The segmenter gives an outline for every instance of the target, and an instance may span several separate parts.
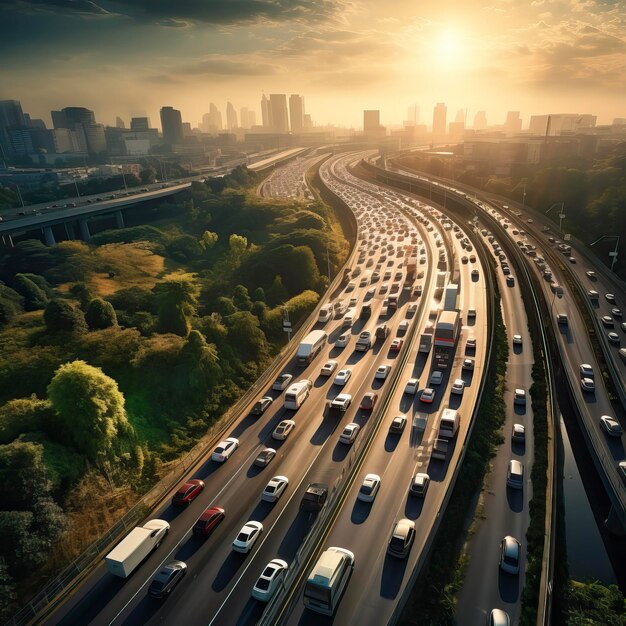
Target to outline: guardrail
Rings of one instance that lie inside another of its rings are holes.
[[[56,577],[51,581],[10,619],[8,624],[12,626],[24,626],[30,622],[42,619],[58,606],[99,563],[103,555],[125,532],[147,516],[180,481],[182,477],[201,462],[208,451],[214,447],[232,426],[243,410],[259,392],[269,384],[292,356],[298,344],[312,324],[316,322],[321,307],[324,303],[326,294],[331,293],[343,281],[343,270],[352,264],[357,248],[354,244],[350,254],[314,310],[294,334],[291,341],[284,346],[272,362],[255,382],[215,424],[208,429],[207,433],[194,448],[178,461],[168,474],[155,485],[121,518],[101,537],[90,545]],[[355,245],[358,240],[358,222],[356,232]]]

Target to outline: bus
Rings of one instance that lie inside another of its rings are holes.
[[[300,407],[309,396],[310,389],[312,388],[312,382],[308,379],[303,379],[289,386],[285,392],[284,403],[284,409],[298,410]]]
[[[320,557],[309,575],[305,585],[303,601],[306,607],[316,612],[329,616],[333,615],[350,578],[354,567],[355,557],[351,551],[338,547],[329,547]]]
[[[307,365],[317,356],[324,346],[328,338],[328,336],[326,332],[322,330],[316,330],[309,333],[302,341],[299,345],[296,355],[296,361],[298,365],[303,366]]]

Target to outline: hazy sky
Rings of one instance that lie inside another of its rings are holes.
[[[160,106],[170,105],[182,110],[184,120],[196,125],[212,100],[224,114],[226,101],[255,110],[260,124],[260,93],[302,93],[315,122],[361,127],[363,108],[380,108],[382,123],[402,123],[409,104],[418,103],[421,121],[431,124],[433,104],[441,100],[447,103],[449,120],[459,108],[467,108],[470,126],[476,110],[486,109],[488,123],[503,123],[506,110],[520,110],[526,126],[531,113],[597,113],[600,123],[610,123],[614,117],[626,117],[626,0],[199,0],[0,0],[0,98],[21,99],[24,110],[49,121],[49,110],[67,106],[85,106],[95,110],[98,122],[113,123],[116,116],[149,115],[156,126]]]

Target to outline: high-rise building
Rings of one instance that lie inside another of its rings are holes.
[[[219,111],[217,107],[214,103],[210,103],[209,108],[209,115],[208,120],[209,128],[208,132],[212,132],[215,133],[223,129],[222,118],[221,112]]]
[[[487,125],[486,112],[484,111],[478,111],[474,118],[474,124],[473,126],[474,130],[482,130],[486,129]]]
[[[106,142],[104,132],[104,126],[96,123],[94,112],[84,107],[66,107],[59,111],[51,111],[54,128],[59,129],[64,128],[72,130],[76,133],[79,143],[81,151],[84,150],[92,154],[99,154],[106,151]]]
[[[105,133],[105,128],[103,124],[90,123],[82,125],[86,141],[87,151],[91,154],[100,154],[106,152],[107,148]]]
[[[509,111],[507,114],[504,126],[505,133],[510,136],[521,132],[522,126],[522,121],[519,111]]]
[[[55,128],[66,128],[73,129],[78,124],[82,125],[95,124],[96,122],[94,112],[84,107],[66,107],[59,111],[51,111],[53,122]]]
[[[272,129],[276,132],[281,133],[285,133],[289,132],[289,121],[286,94],[270,94],[269,104],[270,103],[272,123]]]
[[[187,122],[183,122],[182,126],[183,128],[183,136],[186,137],[191,137],[193,136],[193,132],[191,127],[191,123]]]
[[[124,129],[126,128],[125,123],[121,117],[117,116],[116,117],[116,127],[119,128]]]
[[[364,110],[363,125],[364,133],[376,132],[380,130],[380,110]]]
[[[150,126],[150,119],[147,117],[132,117],[130,127],[134,131],[145,131],[149,130]]]
[[[289,99],[289,111],[291,130],[293,133],[300,132],[304,129],[304,97],[296,94],[292,94]]]
[[[313,128],[313,124],[312,119],[310,114],[305,113],[304,116],[304,126],[305,130],[310,130]]]
[[[168,145],[179,144],[183,143],[183,135],[182,116],[180,111],[170,106],[161,107],[160,113],[163,136],[164,143]]]
[[[2,100],[0,103],[0,146],[5,154],[12,154],[12,149],[8,131],[11,128],[24,128],[26,123],[20,102],[15,100]]]
[[[445,141],[446,135],[446,130],[447,108],[445,103],[439,103],[434,107],[433,118],[433,141],[434,143]]]
[[[227,102],[226,112],[227,128],[231,130],[238,127],[237,118],[237,114],[235,109],[231,102]]]
[[[256,123],[256,112],[251,110],[249,111],[248,112],[248,120],[249,128],[255,127]]]
[[[271,107],[270,102],[266,95],[263,92],[261,103],[262,122],[262,126],[267,129],[272,129],[273,127],[272,111]]]
[[[413,126],[417,126],[419,119],[419,108],[417,104],[413,104],[408,107],[407,116],[407,122]]]
[[[245,129],[249,129],[251,125],[249,119],[249,111],[247,107],[242,107],[240,110],[240,124],[241,128]]]
[[[464,134],[465,125],[463,121],[457,121],[449,123],[449,142],[460,142],[463,140]]]
[[[465,123],[466,113],[465,109],[458,109],[456,114],[455,121],[457,123]]]

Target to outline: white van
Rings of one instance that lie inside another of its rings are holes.
[[[510,460],[507,475],[507,486],[508,486],[514,489],[522,489],[524,480],[524,471],[523,464],[519,461],[514,459]]]
[[[353,325],[355,318],[355,310],[354,308],[350,308],[346,313],[343,319],[342,326],[343,328],[347,327],[351,327]]]
[[[331,319],[333,312],[333,306],[329,304],[321,306],[319,313],[318,321],[321,323],[325,323]]]
[[[308,379],[303,379],[293,384],[286,390],[284,400],[284,409],[297,410],[304,403],[309,396],[310,390],[312,386],[312,382]]]

